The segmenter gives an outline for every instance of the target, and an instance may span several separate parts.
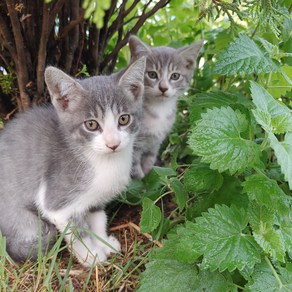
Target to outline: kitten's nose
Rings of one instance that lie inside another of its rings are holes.
[[[159,85],[159,90],[163,93],[165,93],[168,89],[169,88]]]
[[[119,147],[120,143],[116,144],[106,144],[106,146],[114,151]]]

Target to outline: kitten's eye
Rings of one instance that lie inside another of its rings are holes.
[[[180,78],[180,74],[178,73],[172,73],[171,77],[169,77],[173,80],[178,80]]]
[[[120,126],[127,126],[125,125],[129,124],[130,120],[130,115],[128,114],[123,114],[125,115],[121,115],[119,118],[118,122]]]
[[[93,120],[88,120],[84,122],[84,124],[87,129],[87,130],[91,131],[95,131],[100,129],[100,126],[97,121]]]
[[[157,79],[158,77],[157,73],[154,71],[149,71],[148,74],[149,78],[152,79]]]

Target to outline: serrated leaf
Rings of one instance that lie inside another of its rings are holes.
[[[185,226],[179,225],[176,229],[176,234],[169,234],[167,240],[163,241],[163,248],[156,248],[151,256],[151,259],[174,259],[180,262],[189,264],[193,264],[197,259],[200,255],[195,248],[194,244],[193,239],[196,235],[193,232],[192,225],[195,223],[187,222]]]
[[[202,156],[202,161],[210,164],[210,169],[217,169],[220,173],[228,169],[232,175],[233,174],[238,171],[242,171],[248,167],[252,167],[259,162],[260,152],[259,146],[252,141],[242,138],[241,134],[247,131],[249,126],[246,117],[237,110],[235,111],[229,107],[223,107],[219,109],[216,108],[209,110],[204,114],[202,114],[202,119],[198,121],[189,138],[189,144],[195,155]]]
[[[292,19],[289,17],[288,17],[284,19],[282,31],[283,39],[284,42],[288,41],[291,36],[292,26]]]
[[[291,259],[292,255],[292,215],[290,211],[290,214],[286,216],[280,216],[279,219],[279,226],[283,240],[286,250],[290,257]]]
[[[269,56],[265,55],[259,48],[254,41],[244,34],[241,34],[235,41],[230,43],[230,44],[226,49],[219,57],[218,61],[215,65],[215,72],[219,74],[229,75],[240,74],[246,74],[257,73],[266,72],[264,73],[274,72],[278,71],[278,67]]]
[[[242,184],[244,188],[243,187],[243,191],[247,193],[251,201],[256,201],[259,205],[263,205],[276,211],[278,211],[282,214],[290,212],[291,200],[283,191],[278,185],[276,181],[272,180],[267,177],[263,175],[256,174],[246,177],[246,181]]]
[[[188,195],[183,184],[176,178],[171,178],[169,181],[170,186],[169,184],[170,189],[174,192],[175,196],[175,200],[179,208],[180,213],[184,208],[186,204],[188,197]]]
[[[270,266],[264,261],[261,264],[257,265],[251,278],[246,286],[249,289],[246,291],[257,292],[271,292],[288,291],[292,291],[292,273],[290,269],[285,268],[277,267],[277,270]]]
[[[265,89],[255,82],[251,81],[251,94],[253,98],[253,101],[257,108],[257,109],[253,111],[255,117],[258,123],[267,131],[275,133],[282,133],[292,131],[292,113],[290,109],[284,105],[281,104],[274,99]]]
[[[142,204],[142,212],[140,224],[141,231],[144,233],[150,232],[157,228],[161,220],[161,212],[160,208],[156,206],[154,202],[148,198],[144,198]]]
[[[211,272],[207,270],[200,270],[199,274],[198,275],[198,279],[196,283],[196,287],[194,291],[205,291],[220,292],[224,291],[225,292],[234,292],[238,291],[237,287],[236,286],[232,281],[232,279],[230,275],[226,273],[220,273],[216,271],[215,272]]]
[[[219,190],[223,183],[223,177],[221,174],[214,170],[210,169],[208,165],[204,164],[201,164],[193,166],[186,171],[184,175],[184,184],[186,188],[189,192],[202,192],[206,191],[208,192],[212,192],[216,190]]]
[[[280,232],[274,228],[275,224],[275,216],[274,211],[264,206],[260,206],[254,203],[251,203],[248,211],[249,213],[249,220],[253,230],[253,235],[255,239],[264,251],[266,253],[272,255],[270,256],[279,261],[284,262],[285,252],[285,248],[281,236]]]
[[[272,73],[270,79],[269,87],[267,89],[270,94],[275,98],[281,98],[281,97],[286,95],[286,93],[292,89],[291,84],[291,79],[287,80],[288,76],[292,76],[292,67],[288,65],[283,65],[280,72]],[[291,37],[291,41],[292,43],[292,39]],[[291,60],[292,60],[292,59],[290,56]],[[266,77],[261,77],[264,78]],[[264,81],[265,83],[265,78]]]
[[[196,286],[197,276],[196,268],[192,265],[182,263],[172,259],[168,259],[160,260],[155,259],[146,264],[146,270],[142,274],[141,285],[138,291],[141,292],[163,292],[176,291],[193,292]]]
[[[265,51],[266,52],[270,55],[274,55],[272,54],[277,51],[278,48],[279,47],[271,43],[265,39],[263,38],[257,37],[257,40],[261,45]]]
[[[246,211],[233,206],[229,207],[216,205],[214,209],[209,209],[208,213],[203,213],[202,217],[197,218],[196,222],[193,227],[193,231],[196,235],[193,240],[197,250],[204,256],[203,261],[203,267],[213,271],[217,269],[221,271],[227,270],[232,271],[236,269],[241,270],[247,267],[252,268],[256,263],[260,262],[260,249],[252,236],[244,233],[244,231],[248,223],[248,217]]]
[[[279,142],[275,135],[272,133],[268,133],[269,140],[270,142],[270,146],[274,149],[276,157],[278,162],[281,167],[281,170],[284,175],[285,180],[289,183],[289,187],[292,191],[292,133],[286,133],[285,137],[283,142]]]
[[[158,176],[162,177],[175,176],[177,173],[172,168],[162,167],[154,166],[152,170],[154,170],[152,171],[158,174],[156,175],[160,175]]]
[[[205,110],[209,109],[214,108],[214,107],[219,108],[223,106],[227,107],[238,102],[238,97],[234,95],[228,93],[222,92],[204,92],[196,95],[193,99],[190,108],[190,119],[192,122],[196,121],[200,119],[202,113],[207,111]]]

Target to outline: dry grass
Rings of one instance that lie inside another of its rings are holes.
[[[141,273],[144,269],[149,255],[154,245],[162,246],[160,242],[153,242],[150,235],[141,234],[140,230],[137,224],[139,209],[125,206],[116,213],[115,217],[111,223],[110,233],[112,233],[118,238],[122,245],[122,254],[115,255],[105,263],[97,266],[90,269],[86,269],[76,262],[67,249],[60,244],[56,247],[56,251],[51,253],[46,257],[40,257],[39,261],[35,263],[29,261],[23,264],[17,264],[12,262],[5,254],[3,250],[5,243],[0,246],[0,291],[87,291],[132,291],[138,286]],[[61,252],[57,253],[61,248]]]

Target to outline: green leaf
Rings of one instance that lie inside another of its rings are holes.
[[[241,134],[243,134],[248,131],[249,125],[246,117],[237,110],[235,111],[229,107],[225,108],[223,106],[221,109],[216,108],[209,110],[204,114],[202,114],[202,119],[198,121],[189,138],[189,144],[195,155],[202,156],[202,161],[210,164],[210,169],[217,169],[220,173],[228,169],[232,175],[233,174],[238,171],[242,171],[247,167],[252,167],[259,162],[260,152],[259,146],[252,141],[244,139]]]
[[[172,168],[162,167],[154,166],[152,170],[154,172],[159,176],[162,177],[175,176],[177,173]]]
[[[197,273],[195,267],[192,265],[182,263],[172,259],[164,259],[162,260],[153,260],[146,264],[146,269],[144,273],[143,271],[141,282],[140,281],[141,287],[137,290],[140,292],[163,292],[176,291],[193,292],[196,286],[197,278]]]
[[[204,164],[200,164],[193,166],[186,171],[184,175],[184,182],[186,189],[190,192],[195,192],[193,193],[206,191],[208,192],[212,192],[216,190],[219,190],[223,183],[223,176],[215,170],[211,170],[208,165]]]
[[[168,177],[176,176],[176,173],[174,169],[170,168],[154,166],[150,172],[144,177],[143,182],[144,182],[147,189],[156,189],[160,187],[162,183],[163,184],[166,184],[167,180],[168,182]]]
[[[267,292],[292,291],[292,277],[291,264],[287,264],[288,268],[282,268],[278,266],[276,270],[271,264],[272,263],[267,264],[267,262],[262,262],[261,264],[257,265],[246,287],[252,292]]]
[[[84,10],[85,8],[85,13],[84,18],[88,19],[91,16],[93,16],[93,21],[97,26],[97,28],[101,28],[103,25],[103,20],[105,13],[105,11],[109,9],[110,7],[110,0],[101,1],[95,0],[84,0],[82,6]]]
[[[228,93],[222,92],[204,92],[197,94],[192,100],[192,102],[190,106],[190,119],[192,122],[196,121],[200,119],[202,113],[209,109],[216,107],[219,108],[223,106],[227,107],[228,106],[235,104],[238,102],[238,97],[234,95]]]
[[[218,61],[215,65],[215,72],[219,74],[229,75],[240,74],[247,74],[256,73],[258,74],[262,72],[268,73],[278,71],[278,67],[269,56],[266,56],[259,48],[254,41],[244,34],[242,34],[233,42],[232,42],[220,56]]]
[[[292,255],[292,215],[290,211],[290,214],[287,216],[280,216],[279,219],[279,225],[281,233],[282,237],[283,235],[283,240],[286,250],[290,257],[291,259]]]
[[[238,291],[237,287],[233,284],[231,276],[227,273],[220,273],[216,271],[215,272],[211,272],[207,270],[200,270],[199,274],[198,275],[198,279],[196,283],[196,287],[194,291],[202,291],[223,292],[221,291],[229,292],[234,291],[234,292]]]
[[[168,239],[163,242],[163,248],[156,248],[151,255],[151,259],[174,259],[180,262],[189,264],[193,264],[197,259],[200,255],[197,251],[195,247],[193,239],[196,235],[193,233],[192,222],[187,222],[185,226],[179,225],[176,229],[176,234],[168,234]]]
[[[282,33],[283,35],[283,41],[288,41],[291,36],[292,26],[292,19],[290,17],[286,17],[288,18],[285,18],[283,25]]]
[[[276,181],[272,180],[265,176],[260,174],[257,174],[246,177],[246,181],[242,184],[244,188],[243,191],[247,193],[251,201],[256,201],[259,205],[263,205],[274,210],[274,211],[278,211],[283,214],[289,212],[290,212],[291,200],[283,191],[278,185]]]
[[[255,82],[251,81],[251,94],[253,98],[253,101],[257,108],[257,109],[252,111],[257,121],[266,131],[276,133],[283,133],[288,131],[292,131],[292,114],[290,109],[284,105],[282,105],[273,98],[265,89]]]
[[[169,180],[170,188],[175,194],[175,200],[179,208],[180,213],[185,207],[188,197],[188,195],[183,184],[176,178],[172,178]]]
[[[266,253],[272,255],[270,256],[279,261],[284,262],[285,252],[285,248],[281,236],[280,232],[274,228],[275,224],[275,215],[273,211],[264,206],[260,206],[255,203],[251,203],[249,209],[249,220],[253,230],[253,235],[255,239],[264,251]]]
[[[203,261],[203,267],[208,268],[212,271],[219,269],[219,271],[227,270],[232,271],[236,269],[241,270],[247,267],[252,268],[256,263],[260,262],[260,249],[252,236],[244,233],[244,231],[248,224],[248,217],[246,211],[233,206],[229,207],[216,205],[214,209],[209,209],[208,213],[203,213],[202,217],[197,218],[196,222],[192,228],[195,235],[193,239],[196,250],[204,256]]]
[[[292,76],[292,67],[287,65],[283,65],[281,68],[280,72],[276,72],[271,74],[270,79],[269,86],[267,89],[270,94],[275,98],[280,98],[283,96],[285,96],[288,91],[292,89],[291,85],[291,81],[287,80],[288,76]],[[264,82],[266,82],[266,76],[262,76],[261,79]],[[292,57],[290,57],[291,59],[292,60]],[[291,63],[292,66],[292,61]]]
[[[269,140],[270,142],[270,146],[274,149],[278,162],[281,167],[281,170],[284,175],[285,180],[289,183],[289,187],[292,191],[292,133],[286,133],[285,137],[283,142],[279,142],[275,135],[271,133],[268,133]]]
[[[141,231],[144,233],[150,232],[157,228],[161,220],[161,212],[160,208],[156,206],[154,202],[148,198],[144,198],[142,204],[142,212],[140,224]]]

